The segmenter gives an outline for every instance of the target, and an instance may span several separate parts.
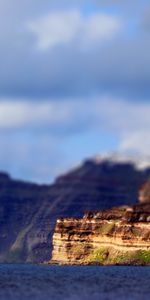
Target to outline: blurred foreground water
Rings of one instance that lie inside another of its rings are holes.
[[[91,266],[89,267],[51,266],[21,265],[4,265],[0,264],[0,299],[3,300],[23,300],[27,299],[40,300],[79,300],[77,299],[86,300],[98,300],[102,299],[107,300],[111,299],[115,300],[128,299],[138,299],[142,300],[146,299],[150,299],[150,267],[97,267]]]

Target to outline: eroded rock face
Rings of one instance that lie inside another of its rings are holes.
[[[146,204],[144,205],[137,205],[133,207],[129,207],[125,206],[108,210],[86,213],[82,219],[69,218],[63,219],[59,219],[57,222],[53,239],[53,245],[52,262],[60,264],[89,264],[93,263],[104,264],[150,264],[150,205]]]

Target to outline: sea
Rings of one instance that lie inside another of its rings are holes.
[[[99,299],[108,300],[129,300],[127,299],[135,300],[150,300],[150,267],[106,266],[108,267],[98,266],[52,266],[32,265],[28,264],[24,265],[6,264],[0,264],[0,300],[80,300],[101,300]]]

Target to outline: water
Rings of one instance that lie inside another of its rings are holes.
[[[111,299],[120,300],[130,299],[135,300],[145,300],[150,299],[150,267],[96,267],[92,266],[88,267],[70,267],[26,265],[0,265],[0,300],[52,300],[89,300],[107,300]]]

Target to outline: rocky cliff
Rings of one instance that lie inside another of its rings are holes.
[[[44,185],[39,185],[27,183],[11,179],[7,174],[0,174],[0,262],[42,262],[50,259],[52,246],[52,236],[56,220],[61,217],[82,217],[84,212],[88,210],[94,210],[107,209],[113,206],[126,205],[131,205],[137,203],[138,199],[138,192],[139,188],[146,180],[150,174],[150,169],[139,169],[136,165],[131,162],[120,162],[107,159],[92,159],[85,162],[80,166],[72,171],[58,178],[53,184],[48,186]]]
[[[57,222],[53,239],[53,250],[51,263],[64,264],[101,264],[105,265],[114,264],[127,264],[144,265],[150,264],[150,204],[145,204],[141,205],[137,205],[133,207],[122,206],[122,207],[99,211],[86,213],[82,219],[72,218],[58,219]]]

